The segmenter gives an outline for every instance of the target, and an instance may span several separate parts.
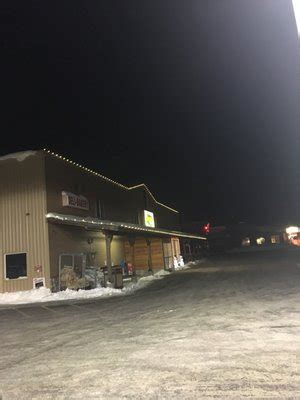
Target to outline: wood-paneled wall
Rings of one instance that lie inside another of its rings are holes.
[[[136,238],[134,246],[134,263],[132,257],[132,250],[127,238],[124,242],[125,252],[125,256],[126,262],[130,262],[133,263],[136,270],[148,270],[148,249],[146,239],[142,237]],[[152,266],[153,269],[164,269],[164,261],[162,239],[160,238],[151,238],[151,244]]]

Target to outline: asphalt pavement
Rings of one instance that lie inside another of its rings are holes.
[[[299,251],[278,250],[273,252],[246,253],[212,257],[186,270],[175,272],[130,295],[104,299],[7,307],[0,309],[0,394],[4,399],[240,399],[300,399],[300,255]]]

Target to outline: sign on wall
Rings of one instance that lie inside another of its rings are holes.
[[[87,198],[81,195],[77,195],[70,192],[62,191],[62,205],[64,206],[85,210],[89,210],[89,202]]]
[[[33,278],[33,288],[36,289],[37,289],[41,287],[45,287],[45,277],[35,277],[37,278]]]
[[[144,220],[145,226],[154,228],[155,226],[154,214],[152,212],[145,210],[144,211]]]

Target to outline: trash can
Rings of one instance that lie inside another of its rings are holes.
[[[120,266],[116,266],[112,267],[112,283],[114,288],[118,289],[122,289],[123,287],[123,274],[122,267]]]
[[[107,287],[108,279],[108,271],[107,266],[104,266],[100,268],[100,272],[102,275],[101,280],[100,278],[100,283],[102,287]]]

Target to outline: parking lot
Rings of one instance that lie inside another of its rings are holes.
[[[299,251],[278,250],[273,252],[264,252],[213,257],[186,270],[175,272],[130,295],[89,301],[72,301],[66,303],[8,307],[0,309],[1,354],[0,361],[0,394],[6,399],[204,399],[239,399],[243,398],[268,399],[300,399],[300,255]]]

